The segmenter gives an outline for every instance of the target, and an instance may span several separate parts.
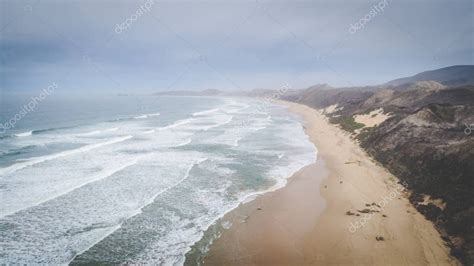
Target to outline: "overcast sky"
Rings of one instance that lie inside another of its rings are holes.
[[[94,1],[90,0],[66,2],[45,0],[23,2],[1,0],[0,5],[0,51],[1,55],[0,88],[3,92],[42,89],[56,81],[59,90],[80,92],[85,91],[141,92],[171,90],[279,88],[288,84],[296,89],[322,83],[338,86],[371,85],[383,83],[392,79],[415,74],[422,71],[460,64],[474,64],[474,21],[473,0],[412,1],[398,0],[374,1],[336,1],[332,0],[298,1],[166,1]]]

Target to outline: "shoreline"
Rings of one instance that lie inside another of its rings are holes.
[[[318,150],[318,158],[316,162],[301,169],[289,178],[286,186],[278,190],[261,195],[251,202],[243,204],[225,215],[222,220],[231,222],[232,226],[222,232],[221,236],[214,241],[204,259],[205,264],[214,265],[273,264],[345,264],[377,264],[458,265],[458,261],[449,256],[449,251],[431,222],[425,219],[408,201],[407,194],[397,183],[397,179],[367,155],[358,144],[350,138],[349,134],[329,123],[325,117],[316,110],[306,106],[290,102],[278,101],[278,103],[289,107],[289,111],[303,118],[306,133]]]

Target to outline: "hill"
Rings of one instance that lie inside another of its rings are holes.
[[[435,81],[447,86],[457,86],[474,85],[474,66],[470,65],[460,65],[456,66],[452,66],[444,68],[423,72],[410,77],[401,78],[399,79],[393,80],[385,84],[386,85],[396,86],[408,83],[412,83],[420,81]]]
[[[451,246],[452,254],[468,265],[474,264],[474,192],[474,128],[474,85],[463,85],[474,81],[474,74],[466,75],[474,70],[474,66],[455,66],[433,71],[423,72],[412,77],[395,80],[383,85],[370,87],[334,88],[326,86],[314,86],[304,90],[288,92],[282,99],[304,104],[322,111],[331,122],[350,132],[353,138],[374,158],[406,184],[411,192],[410,200],[420,213],[435,224],[445,240]]]

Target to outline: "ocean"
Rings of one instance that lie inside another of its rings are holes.
[[[186,258],[200,258],[196,253],[204,254],[216,234],[211,228],[228,228],[232,224],[222,219],[224,214],[256,196],[282,187],[293,173],[316,160],[317,151],[304,132],[300,119],[288,111],[286,107],[256,99],[216,97],[127,96],[58,97],[54,95],[37,104],[34,110],[21,114],[13,127],[0,134],[0,264],[23,263],[67,264],[89,263],[182,265]],[[29,100],[21,96],[2,99],[0,110],[0,123],[7,123]]]

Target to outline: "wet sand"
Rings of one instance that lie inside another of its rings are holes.
[[[400,265],[458,265],[458,262],[448,255],[448,250],[433,225],[413,208],[407,198],[407,192],[402,190],[395,177],[375,162],[352,140],[347,133],[328,123],[326,118],[319,111],[294,103],[280,102],[288,106],[291,111],[301,116],[305,122],[305,131],[318,149],[318,162],[305,167],[291,177],[285,187],[279,190],[265,194],[250,202],[240,206],[226,215],[223,219],[231,222],[232,226],[213,242],[205,259],[207,265]]]

